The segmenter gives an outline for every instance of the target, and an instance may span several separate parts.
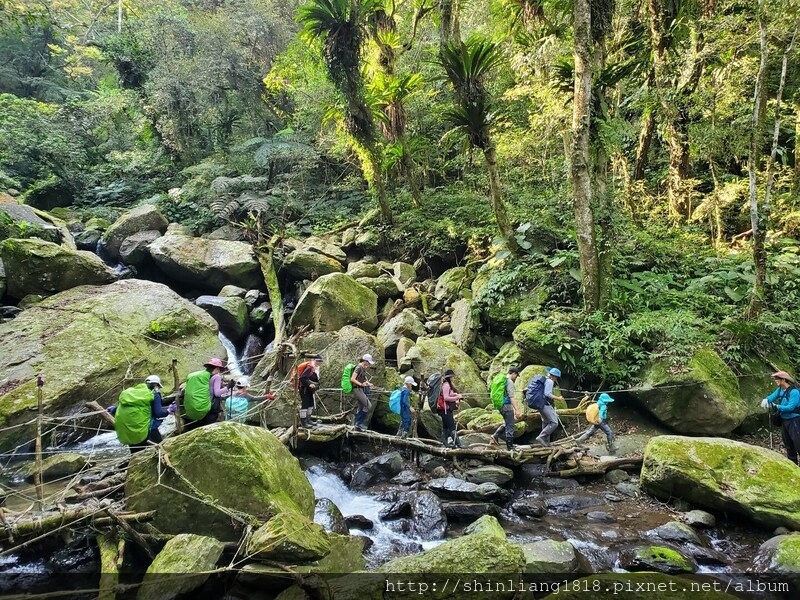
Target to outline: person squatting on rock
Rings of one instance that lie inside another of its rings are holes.
[[[606,434],[607,440],[606,446],[608,451],[612,453],[616,452],[618,448],[615,442],[615,436],[612,430],[608,424],[608,404],[613,403],[614,399],[607,393],[601,393],[597,400],[599,423],[593,424],[582,434],[576,440],[577,443],[583,443],[593,436],[598,431],[602,431]]]
[[[184,408],[186,415],[191,421],[186,424],[185,429],[187,431],[217,422],[222,412],[222,399],[228,396],[230,392],[222,383],[222,374],[226,368],[219,358],[213,358],[203,365],[205,369],[188,374],[184,390]]]
[[[505,435],[506,445],[508,450],[515,450],[514,439],[515,421],[521,417],[515,398],[515,382],[519,375],[519,371],[518,367],[513,366],[508,369],[508,374],[506,378],[503,402],[500,412],[504,420],[504,424],[499,426],[492,436],[491,442],[498,445],[501,435]]]
[[[406,376],[401,390],[400,403],[400,409],[401,423],[396,435],[404,439],[408,437],[413,415],[416,411],[410,404],[410,394],[413,388],[417,388],[417,384],[413,377]]]
[[[782,439],[788,459],[798,465],[798,452],[800,452],[800,390],[797,386],[795,379],[785,371],[779,371],[771,374],[778,387],[771,394],[762,400],[761,407],[766,409],[772,407],[776,410],[778,415],[781,419],[781,429]]]
[[[250,402],[262,402],[266,400],[274,400],[274,394],[268,394],[261,396],[254,396],[248,392],[249,384],[249,378],[244,375],[236,379],[233,390],[230,397],[225,402],[225,419],[241,423],[245,423],[247,419],[247,414]]]
[[[119,395],[118,405],[109,407],[108,412],[115,416],[115,431],[120,442],[129,446],[131,453],[144,449],[149,441],[156,443],[162,442],[162,437],[158,429],[161,419],[165,418],[170,412],[175,412],[176,406],[171,404],[169,411],[164,410],[162,403],[161,386],[161,379],[155,375],[151,375],[146,378],[144,383],[123,390]]]
[[[371,354],[364,354],[359,362],[355,367],[351,375],[350,380],[353,386],[353,394],[358,404],[358,409],[355,419],[355,428],[359,431],[366,431],[365,423],[371,406],[368,397],[370,393],[370,383],[367,374],[367,369],[375,363]]]
[[[303,370],[299,375],[300,409],[299,414],[301,426],[306,429],[310,429],[316,427],[317,423],[312,420],[312,415],[315,404],[315,395],[319,388],[320,379],[319,378],[320,364],[323,360],[322,356],[316,355]]]
[[[443,380],[441,390],[441,394],[437,402],[437,412],[441,418],[443,427],[442,442],[445,447],[463,447],[457,435],[454,413],[458,408],[463,397],[456,389],[451,380],[457,376],[452,370],[446,370],[443,375]]]
[[[545,405],[539,410],[542,421],[542,430],[540,434],[536,439],[536,442],[543,446],[550,446],[550,435],[558,428],[558,415],[553,404],[555,400],[559,400],[564,401],[563,396],[554,396],[553,391],[554,385],[562,374],[558,368],[547,368],[547,378],[545,382],[544,393]]]

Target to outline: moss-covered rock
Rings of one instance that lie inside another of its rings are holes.
[[[230,284],[250,289],[263,286],[263,277],[252,246],[246,243],[192,237],[179,233],[169,231],[165,235],[153,242],[148,249],[159,270],[172,279],[215,294],[223,287]]]
[[[574,580],[568,586],[560,586],[558,590],[545,597],[544,600],[587,600],[589,596],[593,600],[652,600],[656,598],[669,598],[669,600],[696,600],[700,594],[706,600],[735,600],[739,597],[719,589],[726,586],[715,586],[713,582],[691,579],[660,573],[606,573],[593,575]]]
[[[222,543],[210,537],[183,533],[169,540],[147,570],[137,596],[137,600],[171,600],[196,589],[205,583],[220,557],[224,548]],[[166,577],[165,574],[182,575],[179,577]]]
[[[217,322],[224,335],[237,342],[243,339],[249,331],[249,317],[246,303],[242,298],[231,296],[230,297],[202,295],[195,300],[195,304],[209,313]]]
[[[507,372],[510,366],[521,366],[521,355],[514,341],[506,343],[502,346],[497,354],[492,360],[489,369],[489,376],[487,381],[491,382],[495,375],[501,372]]]
[[[88,462],[86,457],[77,453],[63,452],[49,456],[42,461],[42,476],[44,481],[49,481],[71,476],[79,472],[87,466]],[[27,479],[32,480],[35,473],[35,463],[28,463],[20,471]]]
[[[416,271],[413,265],[400,261],[392,263],[392,268],[394,276],[398,279],[403,286],[407,287],[416,280]]]
[[[355,261],[348,264],[347,271],[348,275],[355,279],[362,278],[374,278],[379,277],[380,273],[379,267],[373,263],[365,261]]]
[[[449,336],[455,344],[466,352],[470,352],[474,343],[479,324],[477,312],[473,308],[473,303],[468,300],[462,299],[452,303],[453,310],[451,314],[451,326],[452,332]]]
[[[8,294],[16,299],[20,299],[29,294],[38,294],[47,295],[71,289],[78,286],[106,284],[114,281],[115,277],[98,256],[89,252],[72,250],[56,244],[38,239],[8,239],[0,243],[0,256],[5,266]]]
[[[691,561],[677,550],[663,546],[649,545],[636,548],[622,553],[619,563],[628,571],[657,571],[669,574],[691,573],[695,570]]]
[[[535,318],[549,298],[549,291],[543,286],[534,288],[506,296],[502,304],[492,303],[483,311],[483,319],[490,331],[504,335],[510,334],[522,323]]]
[[[502,486],[512,481],[514,477],[514,473],[511,469],[498,465],[486,465],[477,467],[465,471],[464,476],[465,480],[476,484],[489,483],[494,483],[495,485]]]
[[[396,280],[391,276],[383,274],[377,277],[362,277],[357,279],[357,281],[374,292],[380,300],[387,299],[393,299],[402,295],[403,291]]]
[[[147,265],[151,263],[151,257],[148,248],[154,241],[161,237],[161,233],[156,230],[148,230],[135,233],[125,238],[119,248],[119,255],[122,262],[127,265],[133,265],[139,267]]]
[[[800,529],[800,468],[771,450],[730,440],[715,438],[691,438],[676,436],[660,436],[651,439],[646,447],[640,485],[648,492],[660,498],[681,498],[693,504],[716,511],[739,514],[767,527],[785,526],[792,529]]]
[[[314,513],[314,493],[297,460],[275,436],[263,429],[231,422],[225,422],[197,429],[165,441],[162,446],[173,468],[161,471],[160,480],[164,485],[157,485],[159,478],[158,453],[154,450],[139,452],[131,458],[125,490],[129,509],[136,511],[158,510],[152,524],[165,533],[189,532],[212,536],[224,541],[238,541],[244,523],[260,524],[280,513],[297,514],[310,521]],[[159,510],[167,505],[169,510]]]
[[[163,285],[146,281],[129,279],[104,286],[82,286],[57,294],[22,312],[14,321],[0,324],[0,351],[5,361],[3,373],[4,383],[0,388],[0,426],[5,427],[30,420],[29,409],[37,407],[36,373],[44,373],[44,412],[51,416],[75,413],[89,399],[101,398],[105,404],[113,404],[122,388],[141,382],[150,373],[160,374],[165,381],[166,369],[173,358],[177,359],[179,376],[184,377],[208,358],[224,351],[217,337],[217,325],[210,316]],[[32,427],[20,427],[0,433],[0,448],[6,449],[32,436]]]
[[[301,280],[306,279],[313,280],[321,276],[344,271],[342,264],[337,260],[321,253],[306,249],[299,249],[291,252],[283,259],[283,268],[291,275],[296,278]]]
[[[578,565],[578,557],[572,544],[566,541],[559,541],[547,539],[524,544],[522,546],[526,562],[525,573],[568,573],[576,569]]]
[[[790,535],[782,535],[771,538],[761,545],[753,562],[753,568],[755,572],[764,573],[791,574],[800,574],[800,533]]]
[[[120,216],[104,233],[103,240],[106,250],[113,259],[120,259],[120,248],[125,239],[136,233],[151,230],[155,230],[162,234],[166,231],[169,224],[168,220],[160,213],[155,205],[149,204],[144,204]]]
[[[311,285],[301,297],[291,319],[291,327],[309,325],[316,331],[336,331],[347,325],[355,325],[366,331],[373,331],[377,325],[377,295],[373,292],[344,273],[333,273],[319,278]]]
[[[394,350],[401,338],[405,337],[415,341],[420,337],[425,335],[425,329],[423,324],[417,316],[416,311],[409,309],[405,309],[385,323],[378,329],[377,337],[385,351]]]
[[[514,328],[512,335],[514,341],[520,353],[521,360],[527,363],[542,364],[556,364],[560,362],[557,347],[547,341],[550,339],[548,325],[543,321],[539,320],[523,321]]]
[[[713,349],[705,348],[698,350],[688,363],[686,372],[672,373],[667,362],[661,358],[647,366],[641,374],[642,385],[630,393],[637,403],[663,423],[682,434],[705,435],[721,435],[733,431],[744,419],[748,411],[747,406],[741,397],[737,377]]]
[[[434,296],[436,299],[448,304],[453,302],[462,296],[462,292],[466,291],[471,296],[470,286],[472,279],[468,271],[465,267],[454,267],[444,272],[437,281]]]
[[[479,369],[469,355],[451,341],[443,338],[425,338],[418,340],[414,347],[409,350],[405,358],[405,362],[410,362],[414,371],[420,376],[427,376],[435,372],[443,373],[446,369],[451,369],[457,374],[453,384],[459,392],[465,394],[465,398],[462,404],[462,408],[469,406],[485,406],[489,399],[487,386],[481,377]]]
[[[500,523],[494,516],[488,515],[484,515],[466,527],[464,531],[464,535],[483,534],[492,536],[502,540],[506,540],[506,534]]]
[[[254,532],[247,545],[247,554],[259,559],[273,560],[291,564],[317,560],[327,555],[331,549],[329,540],[323,528],[297,512],[290,513],[279,513]]]
[[[0,203],[0,241],[13,238],[20,239],[36,238],[58,244],[62,242],[61,230],[38,215],[34,209],[29,206],[11,202],[9,203]]]

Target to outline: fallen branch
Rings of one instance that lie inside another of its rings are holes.
[[[75,490],[79,495],[92,493],[97,491],[101,491],[115,486],[126,481],[127,476],[127,472],[120,472],[103,479],[80,486],[76,486]]]
[[[609,461],[590,461],[585,458],[579,460],[577,466],[557,471],[547,472],[544,476],[553,477],[571,477],[583,475],[603,475],[608,471],[613,469],[622,468],[641,467],[644,458],[637,456],[632,457],[624,457]]]
[[[109,509],[106,511],[109,516],[130,538],[134,542],[144,551],[151,561],[155,559],[155,554],[148,544],[138,532],[128,523],[118,515],[115,511]]]
[[[96,506],[83,506],[57,513],[41,513],[37,515],[30,516],[26,514],[24,519],[13,521],[7,518],[5,526],[0,532],[0,542],[9,542],[13,539],[23,539],[35,536],[42,536],[52,534],[79,521],[86,520],[85,526],[91,525],[99,527],[115,522],[109,517],[96,517],[95,514],[100,514]],[[129,522],[143,522],[151,520],[155,514],[155,511],[139,513],[119,513],[116,518]],[[6,517],[13,517],[10,513]]]

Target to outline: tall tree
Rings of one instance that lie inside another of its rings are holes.
[[[379,8],[379,0],[313,0],[298,10],[298,19],[309,39],[321,41],[323,60],[329,77],[344,99],[344,129],[351,138],[353,147],[361,161],[364,174],[378,202],[384,222],[391,224],[393,219],[383,179],[381,157],[373,114],[366,99],[362,68],[362,53],[368,17]]]
[[[498,167],[496,149],[492,139],[490,127],[494,117],[495,110],[492,99],[485,86],[485,78],[489,71],[501,61],[502,55],[496,43],[474,36],[465,42],[452,41],[443,47],[441,58],[441,63],[454,89],[456,106],[445,114],[454,127],[466,135],[470,145],[481,150],[485,158],[489,179],[491,205],[499,232],[505,238],[508,249],[514,254],[518,254],[520,250],[503,196]]]

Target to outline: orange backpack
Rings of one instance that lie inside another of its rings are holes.
[[[300,378],[307,368],[311,366],[312,362],[311,360],[301,363],[295,368],[293,368],[290,374],[291,386],[294,391],[298,392],[301,386],[300,382]]]

